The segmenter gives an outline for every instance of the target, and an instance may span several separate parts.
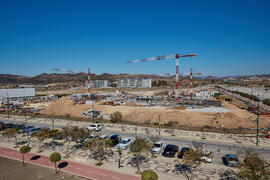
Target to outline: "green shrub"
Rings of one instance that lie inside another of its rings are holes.
[[[118,111],[114,112],[114,113],[110,115],[110,118],[111,122],[115,123],[118,122],[122,121],[122,113]]]
[[[141,179],[144,180],[158,180],[158,177],[157,173],[152,170],[144,170],[141,174]]]
[[[55,152],[51,154],[50,157],[50,161],[54,163],[55,165],[55,173],[57,174],[58,173],[57,168],[57,167],[56,163],[61,160],[61,155],[57,152]]]

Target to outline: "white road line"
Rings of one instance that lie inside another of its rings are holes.
[[[77,167],[76,169],[78,170],[82,170],[82,169]]]
[[[110,176],[114,179],[120,179],[118,177],[112,176]]]
[[[95,173],[92,171],[88,170],[89,173]]]
[[[98,174],[103,176],[107,176],[107,175],[102,173],[98,173]]]

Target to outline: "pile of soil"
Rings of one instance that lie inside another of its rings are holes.
[[[161,123],[166,124],[169,122],[178,122],[179,125],[194,127],[210,126],[215,127],[217,126],[216,119],[215,120],[216,113],[210,112],[188,112],[184,110],[180,107],[176,109],[156,109],[144,107],[118,106],[102,105],[95,104],[95,110],[100,110],[104,114],[110,114],[116,111],[122,112],[124,120],[145,123],[157,123],[160,115]],[[227,102],[223,102],[223,107],[230,110],[228,112],[223,114],[221,119],[218,121],[226,128],[256,128],[256,115]],[[68,97],[63,97],[49,105],[44,112],[45,114],[49,114],[53,112],[57,115],[64,115],[67,113],[74,117],[82,117],[81,113],[86,111],[92,108],[92,104],[78,104],[74,105],[74,102]],[[260,117],[260,127],[269,128],[270,126],[270,117]]]

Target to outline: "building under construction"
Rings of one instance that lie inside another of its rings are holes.
[[[117,82],[117,87],[122,88],[131,88],[129,89],[138,88],[151,88],[152,86],[152,79],[150,78],[121,78],[123,79],[118,79]]]
[[[91,80],[90,84],[90,88],[109,88],[110,86],[109,85],[109,81],[107,80]],[[88,89],[88,79],[85,83],[85,84]]]

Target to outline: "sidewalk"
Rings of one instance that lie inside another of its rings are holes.
[[[65,172],[88,178],[98,180],[140,180],[140,178],[135,176],[128,175],[107,170],[93,167],[74,162],[61,160],[58,164],[62,163],[63,167],[62,166],[61,171],[65,171]],[[29,153],[25,154],[25,162],[27,162],[46,167],[53,168],[54,168],[54,163],[50,162],[49,157],[37,154],[32,153]],[[22,160],[22,155],[19,151],[2,147],[0,147],[0,156],[12,159],[18,160]]]

